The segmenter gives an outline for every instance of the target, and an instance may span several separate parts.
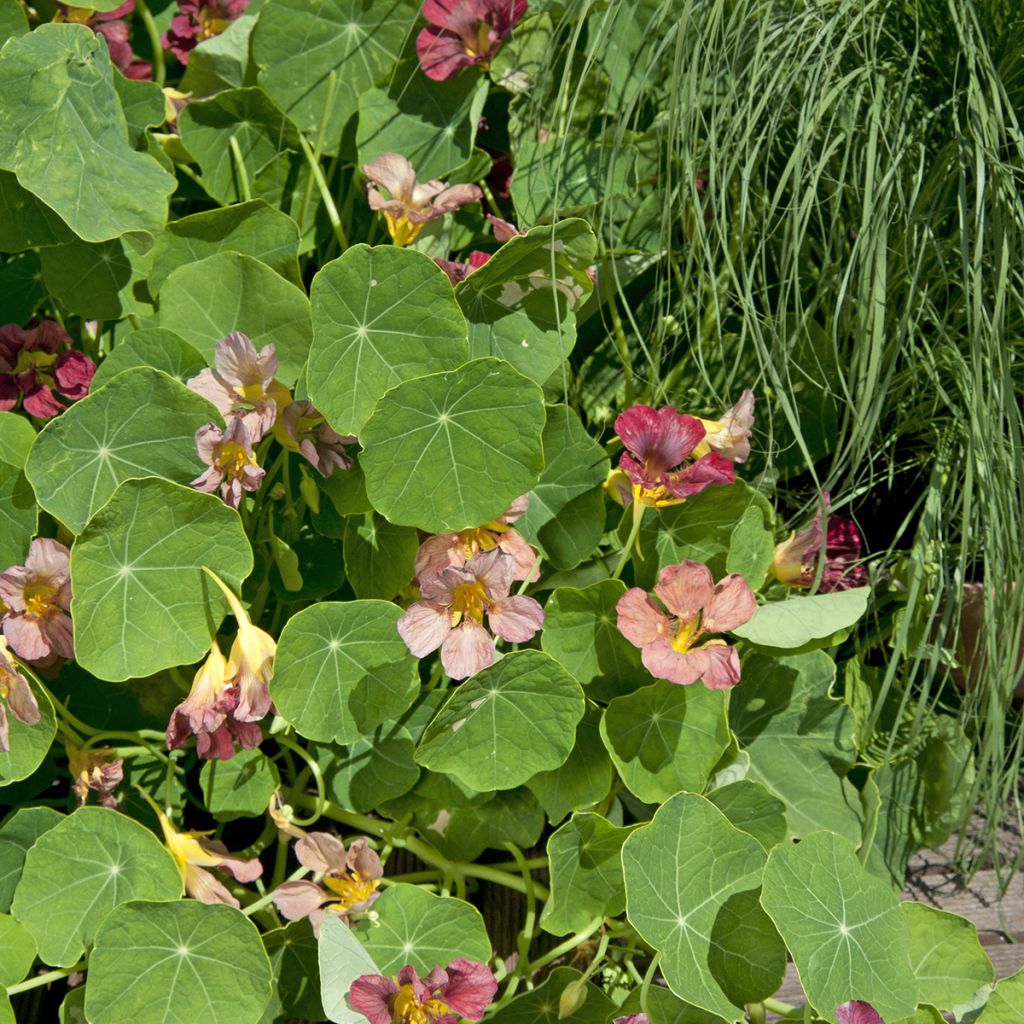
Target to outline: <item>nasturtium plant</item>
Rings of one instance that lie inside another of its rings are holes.
[[[958,96],[905,107],[894,121],[857,117],[859,64],[824,26],[849,14],[755,0],[717,29],[701,5],[552,3],[547,0],[97,0],[88,6],[0,1],[0,799],[0,1020],[154,1024],[455,1024],[711,1024],[779,1018],[829,1024],[935,1024],[943,1013],[988,1024],[1018,1020],[1020,977],[999,979],[971,921],[896,896],[914,851],[946,843],[1003,757],[1014,686],[997,675],[1006,605],[1016,609],[1011,530],[958,539],[947,510],[1002,508],[985,445],[963,441],[964,417],[943,418],[969,368],[1017,365],[958,349],[968,333],[945,308],[967,301],[997,340],[1022,336],[1012,313],[1013,274],[988,281],[979,255],[963,288],[957,211],[930,222],[973,135],[939,146],[921,110],[960,110]],[[986,10],[921,38],[890,10],[870,95],[908,97],[931,39],[973,38],[997,15]],[[940,393],[899,405],[905,427],[884,423],[877,404],[917,374],[898,346],[910,336],[942,379]],[[1002,160],[974,214],[982,226],[1020,223],[1016,192],[1002,180],[1009,149],[994,130],[984,147]],[[824,103],[801,69],[798,103],[777,93],[806,49],[844,71],[849,88]],[[746,88],[774,115],[752,135],[721,133],[716,118]],[[986,486],[918,501],[915,480],[951,480],[957,458]],[[761,52],[731,34],[775,27],[770,83],[749,78]],[[929,282],[927,331],[898,305],[906,282]],[[886,145],[837,145],[828,127],[865,122]],[[940,187],[899,177],[905,154],[931,165]],[[910,219],[871,196],[930,196]],[[780,998],[787,961],[796,965],[804,1006]],[[992,385],[1007,423],[1014,385]],[[723,37],[743,60],[711,60]],[[999,710],[997,744],[978,707]],[[935,63],[973,75],[976,59]]]

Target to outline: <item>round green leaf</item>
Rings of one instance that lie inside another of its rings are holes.
[[[131,148],[126,122],[113,81],[113,69],[106,44],[84,25],[45,24],[29,34],[8,40],[0,57],[0,92],[5,97],[0,113],[0,169],[14,171],[20,184],[54,210],[81,239],[97,243],[134,230],[160,231],[166,219],[168,198],[176,186],[176,178],[161,168],[154,158]]]
[[[25,467],[41,506],[78,534],[124,480],[155,476],[185,484],[198,475],[203,467],[195,448],[195,433],[204,423],[221,420],[215,408],[205,399],[159,370],[139,366],[120,375],[105,386],[51,420],[39,435]]]
[[[414,561],[420,544],[418,532],[411,528],[393,525],[376,513],[367,513],[362,516],[351,516],[346,519],[343,543],[345,574],[357,597],[389,600],[413,579]]]
[[[71,240],[74,236],[60,218],[52,210],[19,184],[15,175],[6,171],[0,171],[0,206],[6,214],[0,224],[0,252],[13,253],[38,246],[54,245]],[[21,18],[26,17],[17,0],[3,0],[14,5],[15,10]],[[3,7],[0,3],[0,22],[3,17]],[[0,40],[6,39],[0,26]]]
[[[22,564],[37,530],[38,520],[38,510],[35,493],[22,469],[0,461],[0,564],[5,567]]]
[[[999,981],[980,1014],[976,1019],[976,1024],[1024,1024],[1024,969]]]
[[[133,899],[176,900],[182,893],[182,877],[172,857],[149,830],[126,816],[106,808],[88,807],[80,808],[41,836],[28,852],[11,911],[35,938],[42,961],[53,966],[70,966],[76,962],[93,939],[101,922],[114,907]]]
[[[269,343],[274,343],[279,363],[278,377],[287,387],[294,383],[307,358],[312,337],[309,301],[303,291],[286,280],[260,260],[233,252],[222,252],[183,266],[170,274],[161,289],[159,323],[176,333],[193,346],[212,364],[216,345],[229,332],[240,331],[249,337],[257,349]]]
[[[375,809],[383,802],[397,798],[408,792],[416,784],[421,770],[414,760],[414,744],[408,729],[392,724],[379,727],[372,735],[357,741],[344,748],[325,750],[322,757],[318,758],[331,799],[344,809],[362,813]]]
[[[380,973],[378,967],[348,925],[337,915],[328,913],[323,921],[319,942],[319,968],[321,983],[321,1001],[328,1019],[336,1024],[362,1024],[366,1019],[362,1013],[353,1010],[347,1005],[346,997],[354,980],[363,975]]]
[[[433,806],[434,814],[428,815],[421,810],[416,816],[417,824],[424,836],[445,856],[455,860],[474,860],[486,849],[502,849],[506,843],[512,843],[524,850],[537,844],[545,824],[544,812],[530,791],[521,787],[514,790],[502,791],[482,800],[451,808]]]
[[[368,495],[376,509],[392,522],[436,533],[455,531],[485,523],[502,514],[515,498],[533,488],[543,464],[541,436],[545,420],[541,388],[498,359],[476,359],[451,372],[433,374],[400,384],[382,396],[359,438],[365,449],[361,458]]]
[[[378,965],[380,974],[395,975],[405,964],[411,964],[422,976],[434,968],[447,966],[452,960],[461,957],[486,963],[491,957],[491,944],[481,915],[470,903],[453,898],[438,896],[416,886],[400,883],[386,889],[372,906],[377,920],[360,922],[353,928],[369,955]]]
[[[623,858],[628,918],[644,938],[662,953],[661,966],[670,988],[689,1003],[735,1021],[743,1005],[773,994],[781,983],[785,968],[785,948],[756,901],[766,854],[756,840],[733,827],[720,811],[701,796],[681,792],[659,808],[650,824],[636,830],[624,843]]]
[[[805,837],[798,845],[783,844],[772,849],[765,869],[761,902],[781,934],[791,954],[809,1003],[824,1016],[832,1015],[836,1006],[852,998],[869,1002],[884,1019],[895,1019],[913,1013],[917,1003],[917,985],[908,955],[910,947],[909,930],[897,898],[888,882],[868,874],[859,862],[851,844],[831,832],[817,832]]]
[[[980,944],[976,925],[967,919],[921,903],[903,902],[899,905],[909,927],[911,964],[918,983],[918,1001],[940,1009],[955,1011],[970,1002],[979,989],[994,982],[995,976],[993,965]]]
[[[236,590],[252,569],[252,553],[237,512],[217,498],[162,479],[126,480],[90,522],[73,545],[70,570],[75,583],[72,612],[75,625],[76,655],[79,665],[100,678],[112,681],[149,676],[164,668],[195,662],[209,650],[212,633],[228,609],[222,594],[201,569],[205,564]]]
[[[784,802],[774,796],[762,785],[749,779],[741,779],[708,792],[705,797],[723,812],[735,827],[753,836],[767,851],[785,839],[788,831]]]
[[[307,373],[310,398],[339,433],[360,435],[379,398],[389,389],[404,381],[461,366],[469,357],[466,322],[456,303],[447,277],[429,258],[418,252],[393,246],[371,247],[360,243],[318,271],[311,286],[314,334]]]
[[[112,351],[99,364],[91,386],[93,393],[124,371],[137,367],[146,366],[162,371],[183,384],[206,367],[206,361],[196,349],[171,331],[161,328],[147,328],[131,332],[118,342]]]
[[[209,760],[204,763],[200,778],[205,805],[212,815],[221,821],[229,821],[242,817],[260,816],[266,812],[270,798],[281,783],[276,765],[258,749],[239,750],[229,761]]]
[[[0,831],[0,912],[6,913],[10,908],[14,892],[21,875],[26,854],[38,837],[61,821],[65,816],[48,807],[29,807],[16,810],[8,819]]]
[[[37,950],[35,940],[25,927],[12,917],[6,914],[0,914],[0,986],[9,986],[21,981],[25,977],[36,957]]]
[[[617,917],[625,908],[625,889],[620,851],[626,838],[636,826],[616,827],[598,814],[579,812],[549,838],[547,846],[551,877],[550,894],[539,923],[548,932],[558,935],[579,931],[597,916]]]
[[[239,911],[232,907],[185,900],[163,903],[136,901],[119,907],[107,916],[98,930],[90,962],[85,1007],[90,1024],[163,1024],[188,1018],[208,1024],[251,1024],[259,1019],[272,994],[271,967],[256,927]]]
[[[304,609],[288,620],[279,639],[271,692],[280,714],[308,739],[351,743],[372,732],[379,724],[402,713],[411,704],[419,688],[418,665],[397,633],[397,622],[403,611],[396,605],[385,601],[364,600],[348,602],[323,602]]]
[[[562,1019],[574,1024],[606,1024],[612,1014],[618,1016],[613,1002],[602,990],[592,983],[587,982],[584,990],[586,995],[584,1002],[572,1013],[564,1018],[560,1016],[560,999],[563,992],[570,984],[579,982],[583,975],[572,967],[557,967],[548,974],[543,983],[513,999],[492,1017],[488,1018],[490,1024],[558,1024]]]
[[[318,942],[306,920],[300,920],[266,933],[262,937],[274,976],[276,995],[264,1015],[264,1019],[291,1018],[295,1017],[307,1020],[321,1020],[324,1015],[320,994],[320,978],[318,962]]]
[[[630,791],[645,802],[660,803],[681,790],[701,791],[729,744],[730,736],[727,717],[728,693],[710,690],[698,685],[685,687],[659,680],[628,695],[614,699],[607,707],[601,725],[602,739],[620,775]]]
[[[691,1005],[680,999],[664,986],[652,985],[647,991],[646,1011],[648,1016],[648,1024],[725,1024],[722,1017]],[[617,1011],[617,1017],[641,1012],[641,990],[635,987]]]
[[[554,769],[565,762],[573,747],[576,726],[583,717],[585,706],[581,688],[554,659],[536,650],[513,652],[458,686],[425,731],[417,752],[417,761],[431,770],[452,774],[479,792],[515,788],[539,772]]]
[[[29,678],[29,685],[36,699],[40,712],[40,721],[32,726],[20,722],[8,711],[9,751],[0,754],[0,788],[26,778],[33,774],[46,757],[56,733],[56,718],[50,698]]]
[[[36,432],[30,420],[19,414],[12,412],[0,411],[0,464],[8,465],[18,469],[24,468],[28,455],[36,436]]]
[[[751,620],[731,631],[736,635],[758,646],[780,650],[801,648],[815,640],[830,638],[853,625],[866,611],[870,587],[859,587],[853,589],[809,596],[795,596],[787,600],[770,602],[759,606]]]

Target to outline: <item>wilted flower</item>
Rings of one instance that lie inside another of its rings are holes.
[[[348,997],[351,1007],[365,1016],[371,1024],[457,1024],[460,1017],[475,1021],[481,1020],[497,989],[497,984],[491,971],[482,963],[459,958],[444,968],[435,968],[422,981],[412,966],[404,966],[396,979],[380,975],[363,975],[353,982]]]
[[[235,717],[242,722],[254,722],[264,717],[272,707],[268,684],[273,674],[276,651],[276,643],[270,635],[253,624],[236,596],[216,575],[207,569],[208,573],[224,593],[239,629],[231,649],[227,670],[232,682],[238,688],[239,699]]]
[[[453,286],[458,284],[475,270],[486,264],[491,257],[491,254],[473,249],[465,262],[446,260],[435,257],[434,261],[448,276]]]
[[[239,18],[248,6],[249,0],[178,0],[179,13],[172,18],[170,28],[161,39],[161,45],[172,52],[183,65],[188,63],[190,52],[201,42],[224,32],[231,23]]]
[[[7,753],[9,749],[9,722],[7,716],[7,706],[18,721],[26,725],[35,726],[40,720],[40,712],[37,701],[25,677],[19,670],[11,655],[6,638],[0,634],[0,695],[7,704],[0,702],[0,753]]]
[[[754,395],[750,389],[745,389],[736,403],[716,420],[700,420],[706,431],[705,438],[694,449],[693,455],[698,457],[715,450],[734,463],[742,463],[750,456],[750,434],[754,419]]]
[[[647,506],[658,507],[675,504],[699,492],[711,484],[729,484],[735,481],[733,462],[713,450],[686,465],[685,460],[692,457],[698,445],[705,440],[706,431],[700,420],[678,412],[671,406],[656,410],[646,405],[637,405],[620,414],[615,421],[615,430],[626,448],[618,464],[632,482],[634,499]]]
[[[525,236],[528,232],[517,228],[514,224],[496,216],[488,213],[485,218],[490,222],[495,239],[499,242],[504,243],[515,237]]]
[[[147,80],[153,77],[151,63],[140,59],[134,54],[131,43],[132,29],[128,19],[135,9],[135,0],[127,0],[112,11],[101,12],[87,6],[81,7],[57,3],[58,11],[54,21],[85,24],[105,40],[112,62],[127,79]]]
[[[310,402],[301,400],[292,402],[285,406],[274,427],[274,435],[283,446],[300,454],[318,470],[323,477],[330,477],[335,468],[348,469],[353,463],[343,446],[355,444],[356,440],[354,436],[343,436],[334,431]]]
[[[186,894],[203,903],[224,903],[239,909],[240,904],[217,878],[205,869],[213,867],[233,877],[239,882],[252,882],[262,874],[262,864],[257,858],[247,859],[231,856],[223,842],[206,838],[211,832],[188,831],[182,832],[177,831],[159,806],[146,795],[158,818],[164,835],[165,845],[178,866],[183,878]]]
[[[395,153],[383,153],[370,164],[362,166],[363,172],[374,184],[387,190],[390,198],[386,198],[377,188],[368,184],[368,201],[371,209],[383,212],[393,244],[401,246],[409,245],[418,235],[425,223],[456,210],[464,204],[479,201],[482,197],[482,191],[474,184],[446,186],[443,182],[432,180],[425,183],[417,183],[415,171],[405,157]]]
[[[527,511],[529,499],[527,494],[515,500],[502,515],[481,527],[469,529],[455,533],[430,536],[420,547],[415,558],[415,574],[420,583],[450,567],[461,567],[478,552],[499,548],[513,558],[515,565],[513,579],[523,580],[530,576],[535,581],[540,575],[534,568],[537,558],[533,549],[517,531],[509,526]]]
[[[450,677],[460,680],[494,663],[495,655],[492,639],[482,624],[485,611],[490,629],[502,639],[518,643],[530,640],[543,624],[544,613],[538,601],[526,596],[508,596],[515,572],[514,558],[496,547],[488,551],[476,553],[462,568],[448,568],[420,582],[423,599],[412,604],[398,622],[399,633],[414,657],[423,657],[440,647],[442,665]]]
[[[268,344],[258,352],[249,338],[240,332],[230,332],[216,345],[214,369],[206,368],[187,382],[188,387],[208,400],[226,417],[236,414],[242,415],[253,443],[257,443],[274,424],[279,410],[292,401],[291,393],[274,377],[278,365],[274,345]]]
[[[283,883],[274,892],[274,903],[285,918],[293,920],[308,916],[317,937],[326,912],[332,912],[346,919],[350,913],[365,911],[376,900],[383,871],[379,857],[363,837],[351,842],[347,852],[342,842],[331,834],[318,832],[306,835],[295,844],[295,852],[302,865],[322,876],[322,886],[312,881],[296,881]]]
[[[116,810],[119,806],[115,791],[123,780],[123,759],[112,757],[114,750],[105,747],[84,749],[68,745],[67,749],[69,760],[69,771],[73,780],[73,789],[80,806],[86,806],[89,791],[93,790],[99,795],[99,805]]]
[[[850,518],[829,515],[826,533],[822,527],[822,512],[819,507],[812,523],[801,531],[791,533],[788,539],[777,545],[770,571],[777,580],[792,587],[808,588],[814,585],[820,559],[825,555],[819,590],[823,592],[842,590],[864,585],[868,576],[865,567],[857,562],[861,555],[861,538],[856,526]],[[826,513],[830,508],[829,495],[825,493],[823,497]]]
[[[167,726],[166,741],[168,749],[183,747],[189,735],[196,735],[198,756],[203,759],[229,760],[235,754],[234,741],[238,742],[242,749],[250,749],[259,745],[263,737],[258,723],[240,720],[236,716],[239,700],[238,686],[233,682],[234,670],[225,659],[215,640],[209,655],[196,673],[190,693],[175,709]]]
[[[460,72],[463,68],[474,65],[488,65],[503,41],[527,11],[527,0],[425,0],[421,9],[422,15],[430,24],[422,29],[417,37],[416,48],[422,70],[432,80],[447,80]]]
[[[94,363],[81,352],[69,349],[72,340],[56,321],[45,320],[25,328],[12,323],[0,328],[0,411],[12,410],[22,397],[22,408],[33,417],[47,418],[60,414],[65,408],[53,394],[76,401],[87,394],[96,368]]]
[[[70,658],[74,657],[72,621],[67,613],[71,600],[69,550],[62,544],[49,538],[37,538],[32,541],[24,566],[11,567],[0,575],[0,604],[7,604],[2,619],[3,632],[15,653],[24,660],[45,666],[52,664],[60,657]]]
[[[878,1013],[869,1003],[859,1000],[850,1000],[836,1007],[836,1019],[839,1024],[886,1024]]]
[[[644,590],[634,587],[627,591],[617,602],[618,627],[623,636],[642,651],[642,663],[654,677],[685,686],[701,680],[708,689],[728,689],[740,680],[740,665],[736,650],[720,639],[710,639],[698,645],[697,641],[708,634],[727,632],[748,621],[756,610],[756,599],[742,576],[730,573],[715,585],[709,569],[700,563],[685,560],[679,564],[664,567],[654,590],[669,614],[665,614]]]
[[[222,431],[212,423],[200,427],[196,432],[195,441],[198,457],[210,467],[191,482],[191,486],[202,492],[212,493],[219,488],[224,502],[236,510],[240,505],[243,491],[254,492],[265,474],[265,469],[257,464],[252,441],[244,416],[232,415],[227,418],[227,429]]]
[[[638,1013],[614,1018],[612,1024],[649,1024],[649,1019],[647,1013]]]

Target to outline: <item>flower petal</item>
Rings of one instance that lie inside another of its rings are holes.
[[[702,653],[706,656],[706,664],[700,677],[705,687],[712,690],[729,689],[740,681],[740,662],[735,648],[720,641],[711,641],[691,653],[697,654]]]
[[[414,657],[422,658],[436,650],[444,641],[451,630],[451,616],[442,606],[428,601],[413,602],[396,624],[399,634]]]
[[[321,887],[310,881],[293,881],[283,883],[274,890],[273,901],[279,912],[288,920],[297,920],[308,916],[331,897]]]
[[[667,641],[659,639],[653,643],[644,646],[642,650],[642,663],[655,678],[662,679],[681,685],[689,685],[701,678],[708,665],[708,659],[702,647],[683,653],[675,651]]]
[[[238,909],[240,905],[225,886],[208,871],[193,864],[186,864],[184,869],[185,873],[185,888],[187,894],[198,901],[210,904],[223,903]]]
[[[416,183],[415,171],[409,161],[402,155],[390,152],[381,154],[372,163],[362,166],[363,173],[372,181],[388,190],[392,199],[402,202],[409,197]]]
[[[329,833],[314,832],[306,835],[295,844],[295,853],[299,861],[304,867],[319,873],[346,871],[346,850],[344,844],[337,838]]]
[[[684,622],[689,622],[712,598],[714,591],[714,585],[711,573],[707,566],[690,560],[685,560],[678,564],[667,566],[660,571],[658,584],[653,588],[670,613]]]
[[[704,427],[698,419],[678,412],[670,406],[657,410],[645,405],[637,405],[619,415],[615,422],[615,431],[629,452],[642,463],[645,474],[655,483],[657,476],[682,463],[704,437]]]
[[[756,599],[743,577],[734,573],[726,576],[716,584],[713,596],[704,609],[701,624],[703,631],[717,633],[728,632],[748,621],[757,609]]]
[[[654,603],[646,592],[639,588],[631,588],[618,601],[616,607],[618,616],[617,627],[622,635],[636,647],[643,647],[668,634],[671,628],[671,622]]]
[[[522,643],[530,640],[543,625],[544,619],[543,609],[535,599],[527,596],[518,595],[502,599],[492,604],[488,610],[488,622],[491,629],[496,635],[509,642]]]
[[[682,498],[690,497],[712,484],[730,484],[735,482],[735,469],[732,462],[717,452],[710,452],[683,469],[665,476],[664,483],[675,497]]]
[[[479,623],[472,619],[466,619],[450,632],[441,647],[441,660],[446,673],[453,679],[462,679],[472,675],[495,662],[495,651],[491,636]]]
[[[400,989],[393,979],[379,975],[362,975],[353,982],[348,993],[348,1001],[351,1008],[363,1014],[371,1024],[392,1024],[391,1002]]]
[[[481,1019],[497,991],[497,983],[492,972],[486,965],[463,958],[458,958],[446,967],[448,979],[441,992],[441,998],[446,1005],[465,1018],[476,1021]]]
[[[850,1000],[836,1007],[836,1019],[839,1024],[885,1024],[876,1010],[867,1002],[859,1000]]]

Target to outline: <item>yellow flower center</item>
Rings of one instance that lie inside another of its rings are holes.
[[[215,6],[211,8],[204,8],[199,11],[199,26],[195,37],[201,41],[220,34],[226,30],[230,23],[229,19],[224,17],[219,7]]]
[[[219,466],[226,475],[239,478],[247,465],[256,465],[256,460],[254,456],[249,454],[243,446],[234,441],[226,441],[221,448],[217,460]]]
[[[477,57],[487,53],[490,48],[490,26],[485,22],[478,23],[476,39],[471,41],[463,40],[463,44],[464,52],[471,57]]]
[[[332,905],[342,911],[347,910],[370,897],[379,885],[379,879],[362,879],[358,872],[354,871],[339,877],[325,876],[322,883],[332,892],[342,898]]]
[[[393,244],[397,246],[406,246],[416,239],[424,225],[411,223],[406,216],[395,218],[385,211],[385,218]]]
[[[431,998],[422,1004],[416,999],[412,984],[402,986],[394,1001],[393,1008],[393,1024],[430,1024],[449,1012],[448,1006],[439,1000]]]
[[[463,616],[475,619],[478,623],[482,623],[484,610],[490,602],[483,585],[479,580],[475,580],[471,583],[458,584],[454,589],[451,607],[452,611],[452,625],[456,626]]]
[[[29,350],[23,349],[19,352],[13,374],[19,374],[31,371],[39,372],[45,369],[50,369],[56,360],[56,355],[42,350]],[[45,375],[48,381],[50,375]]]
[[[87,7],[80,7],[68,6],[66,10],[62,15],[59,11],[55,20],[60,21],[65,21],[69,23],[87,24],[94,14],[94,9]]]
[[[26,610],[25,614],[39,618],[45,617],[54,606],[54,598],[56,594],[56,588],[49,584],[38,582],[29,584],[24,591]]]
[[[647,507],[658,508],[679,504],[684,500],[675,496],[664,485],[649,489],[634,483],[633,488],[634,500]]]
[[[680,621],[671,643],[673,650],[679,653],[687,653],[700,632],[700,616],[698,615],[689,620]]]

